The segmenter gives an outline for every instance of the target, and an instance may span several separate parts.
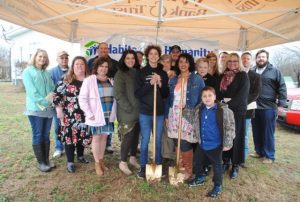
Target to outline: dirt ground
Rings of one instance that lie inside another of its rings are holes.
[[[72,174],[66,173],[66,156],[52,160],[57,164],[57,168],[48,173],[42,173],[38,171],[31,146],[31,129],[27,118],[23,113],[25,106],[25,94],[23,90],[8,83],[0,83],[0,198],[0,202],[9,201],[120,201],[215,201],[205,196],[212,186],[210,173],[205,186],[196,188],[189,188],[184,184],[177,187],[169,185],[168,179],[164,179],[159,183],[151,184],[139,179],[134,175],[127,177],[118,170],[119,152],[119,141],[115,133],[113,145],[115,151],[113,155],[106,155],[106,160],[109,171],[102,177],[96,177],[93,162],[86,165],[76,163],[76,173]],[[278,126],[276,130],[276,162],[271,165],[263,165],[259,159],[248,158],[246,170],[241,167],[239,177],[235,180],[230,180],[227,172],[224,176],[223,193],[216,201],[300,201],[300,135],[294,131]],[[89,160],[93,160],[90,150],[86,149],[85,154]],[[251,152],[253,150],[252,137],[250,139]],[[51,147],[53,154],[53,141]],[[54,135],[51,134],[51,141]]]

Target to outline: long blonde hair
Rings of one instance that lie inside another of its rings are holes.
[[[38,54],[39,53],[41,52],[45,54],[46,58],[46,62],[45,63],[42,67],[42,69],[46,69],[48,67],[49,63],[49,58],[47,52],[43,49],[37,49],[36,53],[32,56],[31,61],[30,60],[29,64],[34,66],[35,68],[36,66],[36,61],[35,61]]]
[[[238,59],[239,69],[238,67],[239,71],[244,71],[244,68],[241,61],[241,57],[236,53],[230,53],[227,58],[226,62],[226,66],[225,70],[229,69],[228,68],[228,62],[232,56],[236,56]]]

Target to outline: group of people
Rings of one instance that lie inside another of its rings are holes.
[[[54,163],[49,161],[50,140],[49,135],[53,117],[55,130],[55,150],[54,157],[59,156],[65,151],[67,158],[67,172],[75,173],[74,159],[76,150],[78,163],[90,163],[84,156],[84,147],[91,144],[96,174],[102,176],[109,170],[104,161],[105,151],[111,152],[111,137],[115,130],[114,121],[118,123],[117,130],[121,143],[119,168],[125,175],[133,174],[131,167],[139,170],[137,174],[138,178],[145,178],[146,166],[148,162],[148,148],[152,130],[156,127],[155,163],[165,166],[174,165],[175,151],[180,140],[180,168],[184,173],[185,180],[191,188],[203,185],[211,167],[214,174],[213,178],[214,186],[207,196],[217,197],[221,192],[223,174],[231,167],[229,174],[231,179],[237,179],[240,165],[244,167],[249,151],[248,146],[249,126],[252,121],[253,136],[255,149],[254,157],[263,158],[263,163],[272,163],[275,159],[275,143],[274,136],[275,130],[276,112],[284,106],[286,101],[286,87],[281,73],[268,62],[268,51],[259,50],[256,55],[256,66],[251,70],[251,54],[247,51],[240,56],[236,53],[221,52],[218,64],[218,56],[211,51],[206,57],[195,60],[190,54],[182,53],[179,45],[171,46],[169,55],[163,55],[160,47],[156,45],[148,45],[144,51],[125,50],[118,62],[108,56],[108,43],[101,42],[97,50],[99,55],[87,61],[83,56],[76,56],[68,68],[68,53],[64,51],[57,52],[58,66],[47,71],[49,60],[46,50],[37,50],[28,66],[23,73],[23,80],[26,91],[26,112],[32,128],[32,143],[39,169],[44,173],[56,167]],[[156,126],[153,127],[153,118],[154,105],[156,113]],[[140,161],[137,160],[137,149],[140,142]],[[178,141],[179,125],[182,136]],[[143,57],[147,60],[146,64],[142,65]],[[168,169],[163,169],[164,176]]]

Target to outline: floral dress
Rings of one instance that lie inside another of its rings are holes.
[[[62,107],[63,113],[64,113],[63,124],[60,125],[59,130],[58,138],[66,144],[71,144],[75,145],[79,144],[86,145],[91,142],[91,136],[88,135],[86,125],[84,124],[85,120],[84,112],[80,108],[78,98],[81,86],[82,86],[82,81],[75,80],[70,83],[63,81],[59,82],[54,92],[54,96],[53,101],[54,105]]]

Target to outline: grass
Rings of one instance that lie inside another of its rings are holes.
[[[116,152],[112,155],[106,155],[106,163],[110,170],[102,178],[96,177],[93,163],[85,165],[76,163],[76,174],[67,174],[65,156],[54,160],[58,167],[49,173],[40,173],[36,167],[36,161],[31,148],[31,130],[27,117],[23,115],[25,103],[25,94],[23,90],[8,83],[0,83],[0,188],[0,202],[9,201],[119,201],[210,201],[205,196],[212,186],[211,174],[203,187],[192,189],[183,184],[177,187],[171,186],[165,178],[159,183],[149,184],[145,181],[137,179],[135,175],[127,177],[118,170],[119,152],[119,142],[116,134],[114,137],[114,148]],[[257,159],[247,159],[248,169],[241,169],[237,180],[230,180],[227,172],[224,176],[223,192],[218,201],[247,201],[251,202],[262,201],[300,201],[300,135],[295,132],[282,127],[276,127],[276,162],[272,165],[264,165]],[[90,150],[86,150],[85,154],[89,160],[93,160]],[[53,149],[53,141],[50,149]],[[253,144],[250,148],[253,152]]]

